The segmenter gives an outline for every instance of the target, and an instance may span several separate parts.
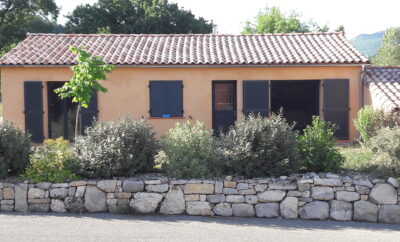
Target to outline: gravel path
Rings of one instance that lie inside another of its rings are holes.
[[[200,241],[204,242],[215,241],[308,241],[361,241],[365,242],[374,241],[399,241],[400,235],[400,225],[366,223],[323,221],[308,221],[292,220],[245,218],[201,217],[189,216],[151,216],[100,214],[87,214],[81,215],[49,213],[45,214],[35,213],[26,214],[25,213],[0,213],[0,241],[97,241]]]

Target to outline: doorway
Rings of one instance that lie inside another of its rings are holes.
[[[302,131],[306,126],[312,124],[312,116],[319,115],[319,80],[286,80],[284,81],[271,81],[271,111],[275,113],[280,111],[281,107],[283,110],[283,115],[289,123],[295,122],[295,129]]]
[[[75,121],[77,109],[77,103],[72,103],[72,98],[61,99],[54,91],[56,89],[63,86],[65,82],[47,82],[48,108],[48,118],[49,134],[49,138],[56,139],[54,138],[63,137],[69,140],[73,140],[75,135]]]
[[[212,126],[217,135],[219,131],[226,132],[235,122],[237,117],[236,108],[236,81],[213,81],[212,84]]]

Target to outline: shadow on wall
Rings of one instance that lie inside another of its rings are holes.
[[[355,222],[328,221],[306,220],[271,219],[263,218],[250,218],[228,217],[209,217],[180,215],[149,215],[127,214],[126,215],[105,213],[82,214],[62,213],[28,213],[16,212],[8,213],[0,212],[0,216],[9,216],[46,217],[53,217],[86,218],[111,221],[114,220],[121,220],[137,222],[151,222],[168,224],[169,223],[190,223],[194,222],[205,223],[211,223],[235,226],[255,226],[263,228],[280,228],[288,230],[327,230],[338,231],[348,229],[361,229],[367,231],[375,231],[377,230],[386,232],[395,231],[400,231],[400,227],[395,224],[381,224],[377,223]]]

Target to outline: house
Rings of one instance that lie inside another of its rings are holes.
[[[45,138],[55,138],[61,136],[72,139],[76,106],[68,100],[61,100],[52,92],[72,77],[70,66],[76,63],[74,54],[68,50],[68,46],[85,46],[91,54],[102,56],[107,63],[116,65],[116,69],[103,84],[109,91],[94,96],[89,108],[82,111],[82,126],[89,125],[93,117],[106,121],[117,119],[122,114],[129,114],[135,118],[143,117],[153,126],[159,136],[177,123],[186,120],[202,120],[208,128],[225,130],[244,114],[256,112],[266,116],[283,108],[285,117],[290,121],[296,121],[296,128],[301,129],[311,122],[312,115],[320,115],[340,126],[335,135],[341,140],[350,141],[358,136],[352,120],[363,103],[361,76],[364,65],[369,63],[368,59],[355,49],[341,33],[329,33],[311,33],[243,35],[173,34],[169,35],[87,34],[29,34],[25,40],[0,59],[4,112],[4,119],[30,132],[35,142],[41,142]]]
[[[366,67],[363,73],[364,93],[365,97],[364,99],[366,104],[371,104],[374,108],[378,109],[382,109],[388,112],[396,112],[400,111],[400,66],[388,66],[386,67]]]

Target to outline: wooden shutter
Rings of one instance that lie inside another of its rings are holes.
[[[325,120],[337,124],[338,128],[335,133],[335,137],[339,139],[345,140],[349,139],[349,79],[327,79],[323,81],[323,115]]]
[[[40,143],[44,141],[43,124],[43,108],[42,85],[42,81],[24,81],[24,101],[25,111],[24,109],[25,117],[25,128],[26,132],[30,133],[31,135],[32,142],[36,143]]]
[[[149,86],[150,90],[150,117],[183,117],[183,86],[182,81],[151,81]]]
[[[91,126],[94,119],[96,119],[98,116],[98,96],[97,91],[93,91],[93,93],[91,97],[90,103],[88,104],[88,108],[82,108],[81,111],[81,126],[80,124],[81,129],[81,133],[82,135],[86,127]]]
[[[256,81],[243,81],[243,111],[244,115],[248,115],[251,113],[259,114],[265,117],[269,117],[269,81],[260,80],[262,81]]]

